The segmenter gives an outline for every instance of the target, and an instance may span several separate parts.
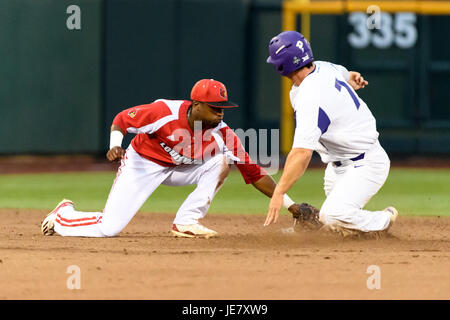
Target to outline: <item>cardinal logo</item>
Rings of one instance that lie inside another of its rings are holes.
[[[132,110],[134,111],[130,111],[128,114],[128,115],[130,118],[134,118],[136,116],[137,112],[137,110]]]
[[[226,94],[226,93],[225,89],[221,88],[219,88],[219,95],[225,99],[227,99]]]

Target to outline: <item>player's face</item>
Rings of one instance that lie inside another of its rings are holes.
[[[198,119],[201,120],[206,127],[215,127],[223,120],[224,114],[224,110],[225,109],[221,108],[212,107],[205,103],[199,103],[198,108],[194,108],[193,111],[196,111]]]

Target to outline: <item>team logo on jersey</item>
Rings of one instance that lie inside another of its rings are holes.
[[[225,99],[227,99],[226,94],[226,93],[225,89],[221,88],[219,88],[219,95]]]
[[[294,56],[293,61],[294,64],[299,64],[300,63],[300,59],[298,57]]]
[[[130,111],[128,114],[128,115],[130,118],[134,118],[136,116],[137,112],[137,110],[132,110],[134,111]]]
[[[194,162],[194,160],[181,155],[177,152],[168,146],[163,142],[160,143],[160,144],[163,149],[170,155],[173,161],[176,165],[185,164],[193,164]]]

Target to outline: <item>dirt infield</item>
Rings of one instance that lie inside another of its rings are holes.
[[[208,215],[203,224],[220,231],[220,237],[211,239],[173,239],[168,232],[173,216],[169,214],[139,213],[118,237],[101,239],[83,238],[45,237],[40,234],[40,222],[46,212],[35,210],[1,210],[0,253],[0,299],[271,299],[450,299],[450,218],[400,218],[391,230],[392,237],[376,240],[343,239],[337,236],[300,231],[294,234],[281,233],[280,228],[290,227],[290,219],[284,215],[278,224],[269,228],[262,228],[264,216]],[[66,283],[72,275],[66,271],[74,264],[80,268],[80,289],[69,290]],[[366,282],[376,274],[367,272],[370,265],[379,268],[379,289],[369,289]]]

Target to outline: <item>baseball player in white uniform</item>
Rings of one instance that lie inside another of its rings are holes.
[[[157,187],[162,184],[171,186],[196,185],[196,187],[180,207],[174,220],[171,231],[176,237],[216,237],[217,232],[198,223],[206,214],[214,197],[223,184],[228,174],[230,163],[234,163],[240,171],[246,183],[250,183],[265,195],[271,198],[276,185],[273,179],[249,157],[236,134],[223,122],[224,108],[238,107],[229,101],[226,88],[221,82],[210,79],[202,79],[195,84],[191,92],[191,100],[170,100],[160,99],[151,103],[130,108],[122,111],[115,118],[111,127],[110,148],[106,157],[111,161],[122,161],[103,212],[83,212],[75,210],[73,202],[65,199],[59,203],[53,211],[48,214],[41,225],[41,230],[44,235],[51,235],[57,233],[62,236],[104,237],[114,236],[122,231]],[[301,214],[303,207],[293,202],[288,196],[284,196],[284,205],[293,214]],[[122,141],[126,133],[136,134],[126,151],[122,147]]]
[[[304,173],[310,161],[313,151],[318,152],[323,162],[327,164],[324,179],[324,189],[327,196],[320,210],[320,220],[330,229],[345,235],[349,235],[387,230],[397,218],[398,212],[393,206],[375,212],[364,210],[364,206],[379,190],[387,179],[390,166],[390,159],[379,142],[375,119],[365,102],[354,92],[368,84],[358,72],[349,72],[345,67],[328,62],[314,60],[309,42],[297,31],[285,31],[271,39],[269,46],[270,55],[266,62],[273,64],[278,72],[292,80],[293,85],[289,94],[294,113],[296,123],[292,149],[288,155],[282,175],[270,203],[265,226],[277,221],[282,203],[283,196]]]

